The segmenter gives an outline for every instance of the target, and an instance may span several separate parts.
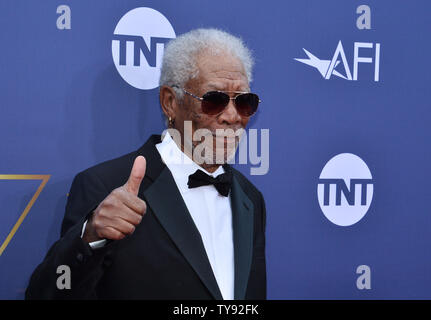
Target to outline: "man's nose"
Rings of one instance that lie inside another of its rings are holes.
[[[219,117],[219,120],[228,124],[232,124],[241,122],[242,119],[240,114],[238,112],[234,104],[234,101],[231,99],[228,104],[225,108],[222,113]]]

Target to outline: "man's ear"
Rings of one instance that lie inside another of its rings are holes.
[[[160,104],[163,111],[163,112],[167,118],[172,117],[170,118],[175,119],[175,115],[179,106],[178,107],[178,102],[174,89],[168,86],[162,86],[160,89]]]

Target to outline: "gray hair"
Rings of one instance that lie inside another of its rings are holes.
[[[242,63],[246,73],[249,82],[252,82],[252,70],[254,62],[250,50],[246,47],[241,39],[226,32],[218,29],[196,29],[183,34],[169,42],[166,46],[164,52],[159,83],[160,85],[184,87],[187,81],[198,76],[198,69],[196,63],[196,56],[203,51],[208,50],[212,54],[229,53],[238,58]],[[178,89],[176,91],[179,98],[183,98],[183,91]]]

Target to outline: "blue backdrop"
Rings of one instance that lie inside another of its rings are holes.
[[[67,193],[74,175],[87,167],[137,149],[152,134],[161,132],[165,125],[158,102],[158,89],[140,90],[128,84],[120,75],[114,65],[111,46],[116,25],[127,12],[138,7],[151,7],[166,17],[177,35],[198,27],[217,27],[242,37],[254,53],[256,64],[252,89],[262,97],[261,109],[251,122],[251,128],[270,130],[270,166],[267,175],[250,176],[250,165],[237,165],[264,194],[267,207],[267,249],[268,299],[324,299],[431,298],[430,215],[429,201],[431,197],[430,104],[429,73],[431,69],[429,41],[431,1],[360,1],[352,0],[244,1],[172,0],[154,1],[2,0],[0,4],[0,206],[0,299],[22,299],[30,276],[59,234]],[[340,226],[328,220],[319,205],[317,190],[322,169],[330,159],[341,153],[354,153],[366,163],[373,177],[373,197],[365,217],[351,226]],[[338,76],[327,68],[340,40],[352,80],[343,79],[349,78],[341,55],[336,59]],[[374,48],[359,48],[359,56],[372,58],[372,63],[358,63],[358,77],[354,81],[355,43],[370,43]],[[364,4],[370,7],[370,29],[359,29],[357,7]],[[369,288],[359,289],[357,268],[361,264],[369,267]],[[59,29],[56,21],[66,13],[56,8],[66,4],[70,9],[70,29]],[[376,82],[376,43],[380,43],[379,78]],[[303,48],[320,60],[313,60],[315,68],[294,58],[311,60]]]

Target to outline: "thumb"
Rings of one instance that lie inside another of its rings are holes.
[[[127,191],[137,196],[139,191],[140,185],[145,175],[146,169],[146,159],[142,156],[138,156],[135,160],[128,180],[125,185]]]

